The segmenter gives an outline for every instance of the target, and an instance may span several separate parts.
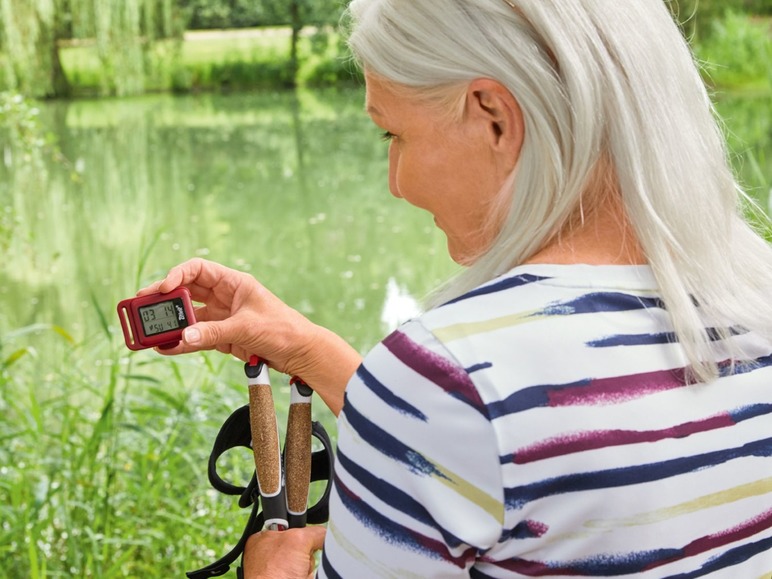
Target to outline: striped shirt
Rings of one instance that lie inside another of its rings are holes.
[[[720,353],[727,345],[716,342],[722,376],[710,384],[686,385],[685,361],[648,266],[539,265],[522,267],[402,326],[370,352],[347,387],[345,404],[338,423],[338,446],[330,521],[318,578],[431,578],[600,577],[769,579],[772,575],[772,345],[754,335],[737,332],[733,337],[756,362],[729,364]]]

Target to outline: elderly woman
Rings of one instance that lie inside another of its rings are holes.
[[[329,527],[262,533],[251,538],[245,558],[246,577],[304,577],[314,572],[313,553],[324,545],[319,577],[530,577],[535,576],[770,577],[772,564],[772,249],[742,220],[743,198],[726,161],[725,148],[691,53],[662,0],[352,0],[350,46],[367,75],[366,111],[389,139],[390,193],[433,214],[454,260],[468,267],[439,291],[425,313],[388,336],[363,359],[343,340],[293,311],[250,276],[198,259],[182,264],[146,291],[169,291],[184,284],[204,306],[174,354],[214,348],[244,358],[256,353],[280,371],[301,376],[339,416],[337,461]]]

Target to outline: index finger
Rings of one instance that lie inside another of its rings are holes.
[[[205,288],[210,289],[216,285],[222,277],[223,271],[218,272],[217,269],[225,269],[224,266],[198,258],[194,258],[171,268],[164,279],[158,281],[140,290],[137,294],[138,296],[161,292],[162,293],[167,293],[183,285],[187,285],[195,283]]]

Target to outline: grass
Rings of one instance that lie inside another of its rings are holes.
[[[100,372],[85,367],[85,352],[106,340],[95,338],[92,343],[77,344],[61,329],[37,325],[4,335],[0,369],[0,407],[5,417],[0,429],[0,521],[0,557],[3,561],[2,578],[70,577],[171,577],[211,562],[235,544],[249,512],[237,508],[234,500],[211,491],[206,480],[206,460],[220,422],[245,401],[243,384],[222,379],[227,366],[241,366],[227,357],[203,355],[177,361],[127,355],[119,348],[101,352]],[[65,346],[67,363],[48,365],[46,357],[30,348],[14,348],[12,344],[26,333]],[[38,380],[29,380],[30,371],[40,367]],[[236,479],[246,481],[243,467]]]
[[[158,43],[146,58],[145,66],[148,71],[145,88],[147,92],[183,92],[284,88],[293,83],[292,65],[290,59],[290,37],[288,28],[270,28],[227,31],[189,32],[183,42],[171,41]],[[330,31],[316,31],[303,34],[299,43],[299,60],[298,83],[307,86],[326,86],[357,81],[358,73],[348,64],[338,34]],[[63,67],[76,95],[104,94],[112,89],[104,85],[101,62],[95,46],[83,43],[60,48]]]
[[[96,333],[80,343],[61,327],[49,324],[36,324],[0,334],[0,435],[0,558],[3,562],[0,577],[34,579],[48,577],[170,577],[209,564],[236,544],[249,511],[238,509],[235,498],[223,496],[209,489],[206,472],[209,451],[222,422],[248,399],[239,361],[212,352],[172,359],[126,350],[109,317],[92,294],[91,315],[98,320]],[[223,461],[235,484],[247,484],[253,468],[247,450],[240,457],[227,455]],[[150,241],[136,270],[136,287],[154,243]],[[285,377],[273,377],[276,392],[288,391]],[[287,406],[279,398],[276,408],[283,426],[287,412]]]

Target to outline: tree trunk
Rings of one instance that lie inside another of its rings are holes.
[[[71,87],[62,65],[57,41],[54,39],[51,43],[51,85],[53,89],[53,97],[64,98],[71,96]]]
[[[290,5],[290,16],[292,33],[291,42],[290,62],[291,68],[291,83],[293,87],[297,85],[299,67],[298,48],[299,38],[302,25],[300,14],[299,0],[291,0]]]

